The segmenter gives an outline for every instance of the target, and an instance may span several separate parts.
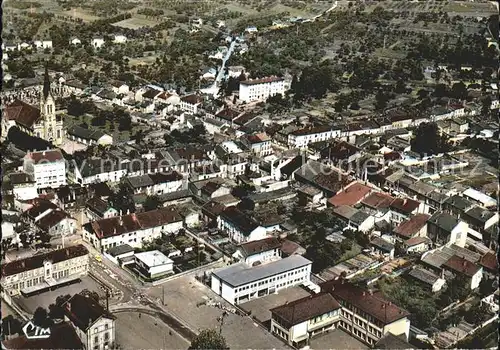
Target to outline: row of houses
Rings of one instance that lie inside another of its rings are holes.
[[[53,49],[53,40],[36,40],[31,43],[27,42],[16,43],[11,43],[7,42],[2,44],[2,50],[7,52],[17,50],[19,51],[32,48],[39,49]],[[90,45],[95,48],[100,48],[105,44],[106,40],[102,38],[97,37],[90,40]],[[115,44],[122,44],[127,42],[127,37],[124,35],[115,35],[111,38],[111,42]],[[78,38],[74,37],[69,40],[69,45],[81,45],[83,41]]]

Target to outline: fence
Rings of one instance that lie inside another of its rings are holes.
[[[176,274],[172,275],[160,280],[157,280],[151,283],[154,286],[156,286],[164,283],[177,278],[190,274],[209,269],[216,266],[217,265],[221,263],[220,259],[209,264],[197,267],[193,269],[189,270]]]
[[[13,301],[10,295],[6,291],[2,290],[1,293],[1,297],[3,301],[13,309],[16,313],[22,317],[24,321],[27,321],[31,319],[31,315],[26,312]]]

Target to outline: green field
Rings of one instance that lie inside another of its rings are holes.
[[[114,26],[120,27],[128,29],[137,29],[143,27],[152,27],[160,23],[161,22],[153,20],[138,18],[133,17],[128,19],[127,19],[111,24]]]

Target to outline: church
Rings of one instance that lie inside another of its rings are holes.
[[[65,130],[63,123],[62,115],[56,115],[56,110],[55,101],[50,90],[50,81],[47,67],[46,66],[43,88],[41,92],[39,109],[29,104],[19,100],[16,100],[3,109],[2,128],[2,135],[7,136],[8,131],[12,126],[16,126],[21,130],[32,136],[36,136],[52,143],[58,147],[65,141]]]

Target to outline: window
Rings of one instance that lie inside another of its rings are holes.
[[[105,330],[108,330],[109,328],[109,324],[105,324]]]
[[[97,343],[98,343],[98,336],[95,336],[94,338],[94,342]],[[96,330],[97,332],[97,329]]]
[[[109,334],[107,331],[104,335],[104,340],[107,341],[109,340]]]

